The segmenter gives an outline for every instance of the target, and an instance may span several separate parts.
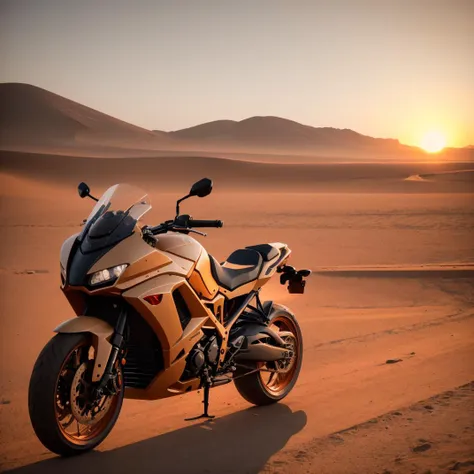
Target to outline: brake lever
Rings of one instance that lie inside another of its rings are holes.
[[[190,232],[198,234],[202,236],[207,236],[207,234],[203,232],[195,230],[196,229],[185,228],[181,228],[173,227],[172,230],[180,231],[188,233]]]

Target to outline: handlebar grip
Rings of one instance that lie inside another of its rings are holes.
[[[188,224],[190,228],[195,227],[214,227],[218,228],[223,227],[223,221],[219,220],[198,220],[190,219]]]
[[[146,226],[141,230],[148,230],[150,232],[154,235],[160,231],[161,231],[162,227],[161,223],[160,225],[150,227]]]

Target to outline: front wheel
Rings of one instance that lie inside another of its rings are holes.
[[[255,405],[267,405],[278,402],[288,395],[296,383],[301,369],[303,353],[303,343],[301,330],[295,316],[284,307],[280,305],[274,304],[271,319],[269,326],[279,334],[285,342],[286,347],[292,351],[292,357],[283,361],[267,362],[243,361],[244,367],[237,367],[234,383],[241,396],[249,402]]]
[[[90,451],[104,440],[113,427],[119,415],[123,400],[122,378],[121,366],[117,364],[116,394],[93,398],[92,374],[94,351],[91,337],[87,334],[58,334],[50,340],[38,357],[30,380],[28,401],[30,418],[34,431],[44,446],[51,451],[62,456],[69,456]]]

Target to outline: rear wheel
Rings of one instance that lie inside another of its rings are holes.
[[[86,334],[58,334],[50,340],[38,357],[30,380],[29,393],[29,412],[32,425],[36,434],[45,447],[57,454],[64,456],[79,454],[91,450],[104,440],[114,425],[119,415],[123,400],[122,377],[121,366],[117,364],[116,395],[106,395],[96,398],[91,384],[94,351],[91,337]]]
[[[256,405],[267,405],[278,402],[288,395],[293,388],[298,378],[302,363],[303,349],[303,343],[301,330],[295,316],[282,306],[274,304],[270,327],[278,333],[285,342],[286,348],[290,350],[292,355],[289,359],[273,362],[262,362],[248,361],[244,363],[245,367],[238,367],[235,373],[235,385],[241,396],[249,402]],[[258,371],[244,375],[254,370]]]

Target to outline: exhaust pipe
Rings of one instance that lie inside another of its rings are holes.
[[[248,360],[266,362],[276,361],[290,357],[290,351],[284,348],[271,345],[264,343],[258,343],[256,344],[247,346],[247,348],[241,350],[235,355],[234,359],[241,361]]]

